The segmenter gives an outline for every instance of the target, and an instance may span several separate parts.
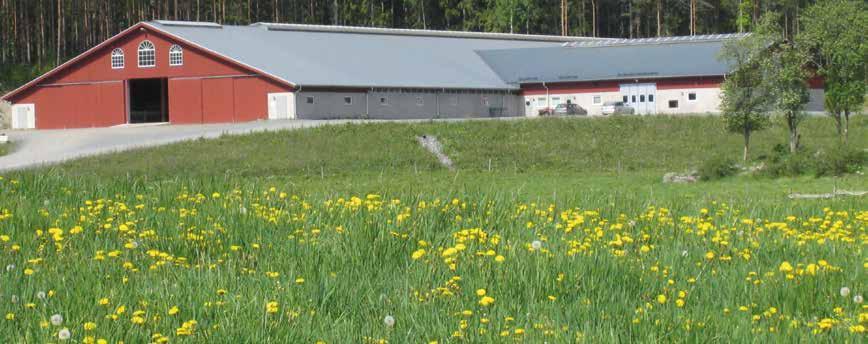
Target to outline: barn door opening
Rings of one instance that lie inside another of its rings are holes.
[[[169,122],[168,105],[168,80],[164,78],[156,79],[137,79],[129,80],[129,123],[154,123]]]

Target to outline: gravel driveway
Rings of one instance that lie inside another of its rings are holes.
[[[238,134],[274,130],[285,130],[361,121],[345,120],[271,120],[229,124],[183,125],[131,125],[103,128],[21,131],[7,131],[11,142],[15,144],[13,152],[0,158],[0,171],[20,169],[46,164],[58,163],[69,159],[98,154],[166,144],[201,138],[215,138],[225,134]]]

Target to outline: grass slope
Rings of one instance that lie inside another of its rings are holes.
[[[442,122],[415,124],[391,123],[355,124],[322,127],[306,130],[272,132],[197,141],[77,160],[52,169],[56,173],[69,175],[128,176],[146,176],[159,179],[178,175],[193,176],[273,176],[277,175],[334,176],[351,176],[361,174],[399,173],[439,170],[435,160],[422,150],[415,141],[415,136],[425,134],[438,136],[447,152],[461,171],[527,172],[605,174],[634,171],[661,172],[688,169],[712,155],[740,157],[742,141],[739,135],[726,133],[720,117],[617,117],[586,119],[576,118],[525,120]],[[803,144],[810,150],[827,149],[838,144],[833,121],[823,117],[807,119],[802,128]],[[753,139],[754,156],[767,154],[775,144],[785,143],[785,129],[778,125],[769,130],[758,132]],[[856,115],[851,123],[850,146],[868,147],[868,118]]]
[[[858,342],[864,340],[868,314],[853,296],[865,294],[865,249],[868,206],[864,198],[788,200],[788,192],[828,192],[834,188],[867,189],[866,177],[776,179],[740,177],[687,185],[661,184],[662,172],[689,169],[708,155],[740,155],[739,136],[723,133],[719,118],[653,118],[563,119],[347,125],[295,131],[225,137],[71,161],[60,166],[13,173],[0,180],[0,267],[0,301],[0,317],[0,337],[12,342],[45,342],[67,328],[76,342],[100,339],[130,342],[394,342],[646,342],[687,341]],[[828,149],[837,143],[832,122],[826,117],[807,120],[802,137],[809,150]],[[413,139],[418,134],[438,135],[459,168],[456,173],[442,169]],[[763,154],[786,137],[781,127],[756,135],[754,154]],[[851,127],[851,146],[866,147],[868,120],[856,116]],[[53,313],[65,318],[59,326],[48,322]],[[397,320],[393,328],[383,323],[387,315]]]

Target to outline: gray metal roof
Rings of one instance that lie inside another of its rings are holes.
[[[532,48],[479,51],[480,55],[505,82],[513,84],[549,82],[614,80],[623,79],[660,78],[690,76],[718,76],[727,74],[732,68],[717,58],[726,39],[743,37],[743,35],[723,35],[716,38],[705,36],[694,39],[671,38],[667,40],[646,40],[633,42],[615,41],[585,44],[565,44],[559,47],[550,48]]]
[[[556,40],[549,36],[539,36],[443,32],[420,30],[356,29],[303,25],[256,24],[249,26],[234,26],[196,23],[158,22],[148,23],[159,29],[242,63],[292,83],[303,86],[448,88],[479,89],[515,89],[516,85],[507,84],[477,55],[476,50],[558,47],[564,42],[584,39],[579,37],[562,37]]]

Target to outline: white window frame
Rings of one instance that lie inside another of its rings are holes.
[[[600,95],[593,95],[592,98],[592,104],[594,105],[598,105],[602,104],[602,96]]]
[[[152,42],[148,40],[143,40],[139,45],[137,51],[138,68],[152,68],[156,67],[156,47]],[[149,57],[152,64],[143,64],[143,62],[149,62],[145,59]]]
[[[169,66],[183,66],[184,62],[183,48],[176,44],[170,47],[169,52]]]
[[[110,63],[112,69],[125,69],[125,60],[124,51],[120,48],[115,48],[111,53]]]

